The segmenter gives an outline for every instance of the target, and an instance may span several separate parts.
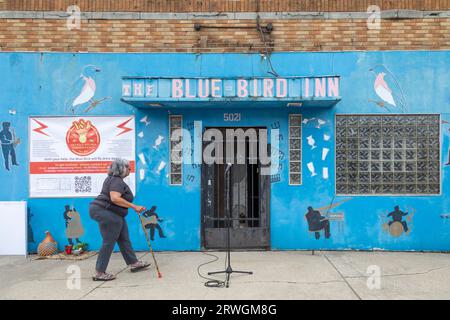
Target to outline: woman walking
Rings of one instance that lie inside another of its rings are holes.
[[[92,280],[97,281],[108,281],[116,279],[114,275],[105,273],[116,242],[127,265],[131,266],[131,272],[135,272],[143,270],[149,267],[150,263],[145,263],[138,260],[132,247],[129,237],[128,227],[125,218],[128,213],[128,208],[131,208],[139,214],[147,210],[145,207],[133,204],[134,196],[128,185],[122,180],[130,174],[130,166],[128,160],[116,159],[110,166],[108,172],[108,176],[104,181],[101,193],[90,205],[89,211],[91,218],[98,222],[103,241],[102,246],[99,252],[96,265],[96,273]]]

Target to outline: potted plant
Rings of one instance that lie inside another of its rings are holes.
[[[65,252],[67,255],[71,255],[72,254],[73,246],[74,245],[66,245],[65,248]]]
[[[77,244],[73,246],[73,254],[78,255],[79,255],[85,252],[88,248],[88,244],[86,243],[77,243]]]

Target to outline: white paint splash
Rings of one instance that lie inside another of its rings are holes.
[[[321,129],[323,125],[324,126],[327,122],[325,120],[319,119],[318,119],[318,125],[316,127],[317,129]]]
[[[146,161],[143,153],[140,153],[138,156],[140,160],[143,165],[146,165]]]
[[[310,172],[312,177],[317,176],[317,173],[315,172],[315,168],[313,163],[311,162],[307,164],[308,169]]]
[[[142,139],[143,137],[144,139],[144,132],[141,131],[138,135],[138,137]]]
[[[144,169],[140,169],[139,172],[140,179],[141,181],[145,179],[145,171]]]
[[[313,137],[314,136],[310,136],[308,137],[307,138],[308,143],[311,147],[311,150],[313,150],[318,147],[315,145],[315,141]]]
[[[316,118],[312,118],[310,119],[306,118],[303,120],[303,124],[307,124],[312,121],[316,120]]]
[[[161,171],[165,168],[166,164],[166,162],[162,161],[161,161],[159,165],[157,170],[157,174],[160,175]]]
[[[329,178],[329,169],[326,167],[324,167],[323,170],[323,178],[326,180],[330,179]]]
[[[316,121],[317,121],[317,125],[315,126],[317,129],[321,129],[326,123],[327,125],[327,121],[319,118],[312,118],[310,119],[306,118],[301,122],[306,125],[311,122]]]
[[[158,150],[158,148],[164,139],[164,137],[160,135],[159,135],[157,139],[155,141],[153,147],[154,149]]]
[[[140,121],[140,122],[145,124],[145,126],[147,126],[151,123],[149,119],[148,120],[148,116],[144,116]]]
[[[322,161],[325,161],[330,151],[331,150],[327,148],[323,148],[322,155]]]
[[[331,137],[330,135],[324,134],[324,141],[330,141]]]

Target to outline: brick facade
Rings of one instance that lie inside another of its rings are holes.
[[[240,52],[263,51],[264,46],[260,32],[256,29],[245,29],[235,28],[194,30],[194,21],[172,20],[99,20],[82,21],[81,30],[67,30],[65,20],[51,19],[47,20],[27,19],[0,19],[0,50],[5,51],[52,51],[125,52]],[[266,45],[270,51],[325,51],[378,50],[425,50],[450,49],[450,19],[417,19],[412,20],[383,20],[381,32],[367,30],[366,20],[294,20],[272,21],[274,29],[271,35],[266,35]],[[195,20],[199,24],[233,27],[242,27],[255,26],[255,20]]]
[[[94,11],[161,12],[251,12],[256,11],[267,12],[320,11],[324,12],[347,11],[366,11],[369,5],[378,5],[384,10],[399,9],[422,10],[430,11],[435,10],[450,10],[450,0],[258,0],[138,0],[0,0],[0,10],[32,10],[55,11],[65,11],[68,6],[75,4],[79,5],[82,11]]]
[[[37,17],[12,16],[18,12],[0,19],[0,51],[122,52],[237,52],[286,51],[341,51],[364,50],[450,50],[450,14],[447,10],[443,16],[412,17],[383,19],[381,30],[368,30],[366,18],[362,17],[340,18],[321,17],[305,18],[285,18],[272,15],[272,19],[264,18],[260,25],[273,24],[273,32],[264,34],[264,42],[261,32],[256,27],[256,14],[253,18],[227,16],[189,19],[185,17],[165,17],[161,18],[159,14],[152,18],[83,18],[80,30],[68,30],[64,16],[65,6],[72,3],[77,3],[88,12],[115,11],[123,12],[136,10],[147,11],[181,12],[186,11],[224,11],[228,12],[253,10],[256,1],[249,0],[235,1],[195,0],[159,1],[148,0],[122,1],[117,0],[87,1],[68,1],[64,0],[46,1],[20,1],[0,0],[8,10],[62,10],[61,16],[50,18],[43,16]],[[414,1],[358,0],[266,1],[260,0],[260,11],[293,11],[334,10],[365,11],[369,2],[383,5],[383,9],[401,8],[435,10],[450,9],[450,0],[420,0]],[[195,24],[212,28],[195,29]]]

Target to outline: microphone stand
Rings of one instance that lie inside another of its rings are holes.
[[[231,266],[230,239],[230,221],[235,219],[231,219],[231,215],[230,196],[229,194],[231,186],[230,171],[232,164],[228,163],[225,173],[227,185],[227,221],[227,258],[228,262],[227,267],[225,271],[209,272],[208,275],[212,275],[226,273],[226,279],[225,284],[226,288],[229,288],[230,276],[233,273],[253,275],[253,272],[243,271],[237,271],[233,270]]]

